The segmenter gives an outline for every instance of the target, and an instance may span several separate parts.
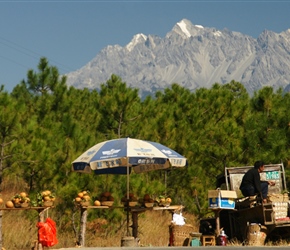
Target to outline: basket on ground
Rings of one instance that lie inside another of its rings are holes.
[[[172,223],[169,227],[170,241],[170,245],[173,246],[188,246],[189,244],[190,237],[190,233],[194,232],[194,228],[191,224],[179,225]]]
[[[247,245],[254,246],[262,246],[265,244],[265,240],[267,236],[267,227],[263,225],[253,223],[248,226],[247,239]]]

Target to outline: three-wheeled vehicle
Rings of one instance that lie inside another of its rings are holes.
[[[261,174],[261,180],[270,180],[275,182],[275,186],[269,186],[268,197],[268,202],[264,204],[259,196],[243,197],[239,189],[241,181],[244,175],[252,166],[247,166],[230,168],[226,167],[223,175],[221,175],[217,178],[218,188],[228,190],[236,191],[238,197],[235,201],[235,205],[234,209],[221,209],[219,213],[219,225],[226,233],[229,239],[236,239],[242,242],[247,242],[249,239],[249,227],[252,225],[258,225],[265,229],[266,239],[273,241],[290,238],[289,198],[287,190],[285,172],[283,164],[279,164],[265,165],[265,170]],[[212,218],[206,218],[201,220],[200,226],[200,231],[207,233],[206,230],[216,227],[216,221]]]

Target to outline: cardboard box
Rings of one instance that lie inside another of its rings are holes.
[[[235,207],[235,198],[237,198],[237,194],[236,191],[232,191],[224,190],[216,189],[218,190],[210,190],[208,191],[209,207],[211,209],[234,209]]]

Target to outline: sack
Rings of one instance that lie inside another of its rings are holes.
[[[58,243],[58,241],[56,237],[56,224],[52,219],[48,218],[47,218],[45,222],[39,222],[37,223],[38,231],[38,241],[44,246],[48,247],[53,246]]]

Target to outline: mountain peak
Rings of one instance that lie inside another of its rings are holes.
[[[147,36],[141,33],[134,35],[132,41],[131,39],[130,43],[127,44],[126,47],[128,50],[129,51],[131,51],[138,43],[142,43],[146,41],[147,40]]]
[[[179,22],[177,24],[183,32],[185,35],[185,36],[190,37],[191,37],[191,35],[188,29],[187,28],[186,20],[184,19]]]
[[[158,90],[165,89],[175,82],[192,91],[200,87],[209,88],[215,83],[224,84],[234,80],[243,84],[250,94],[264,86],[272,86],[275,90],[279,87],[285,89],[290,83],[290,57],[289,53],[290,47],[290,29],[278,34],[266,30],[256,39],[243,34],[225,29],[221,31],[215,28],[204,27],[200,25],[193,25],[188,19],[182,19],[162,38],[156,35],[145,35],[141,33],[134,35],[131,41],[125,46],[108,46],[104,49],[90,62],[79,70],[67,74],[67,84],[81,88],[98,89],[102,83],[107,81],[113,73],[119,76],[131,87],[138,88],[142,96],[153,95]]]
[[[192,24],[189,20],[185,19],[182,19],[181,21],[177,23],[177,25],[185,35],[185,36],[189,37],[193,36],[192,35],[190,31],[192,28],[193,27],[200,29],[204,29],[205,28],[201,25],[192,25]]]

